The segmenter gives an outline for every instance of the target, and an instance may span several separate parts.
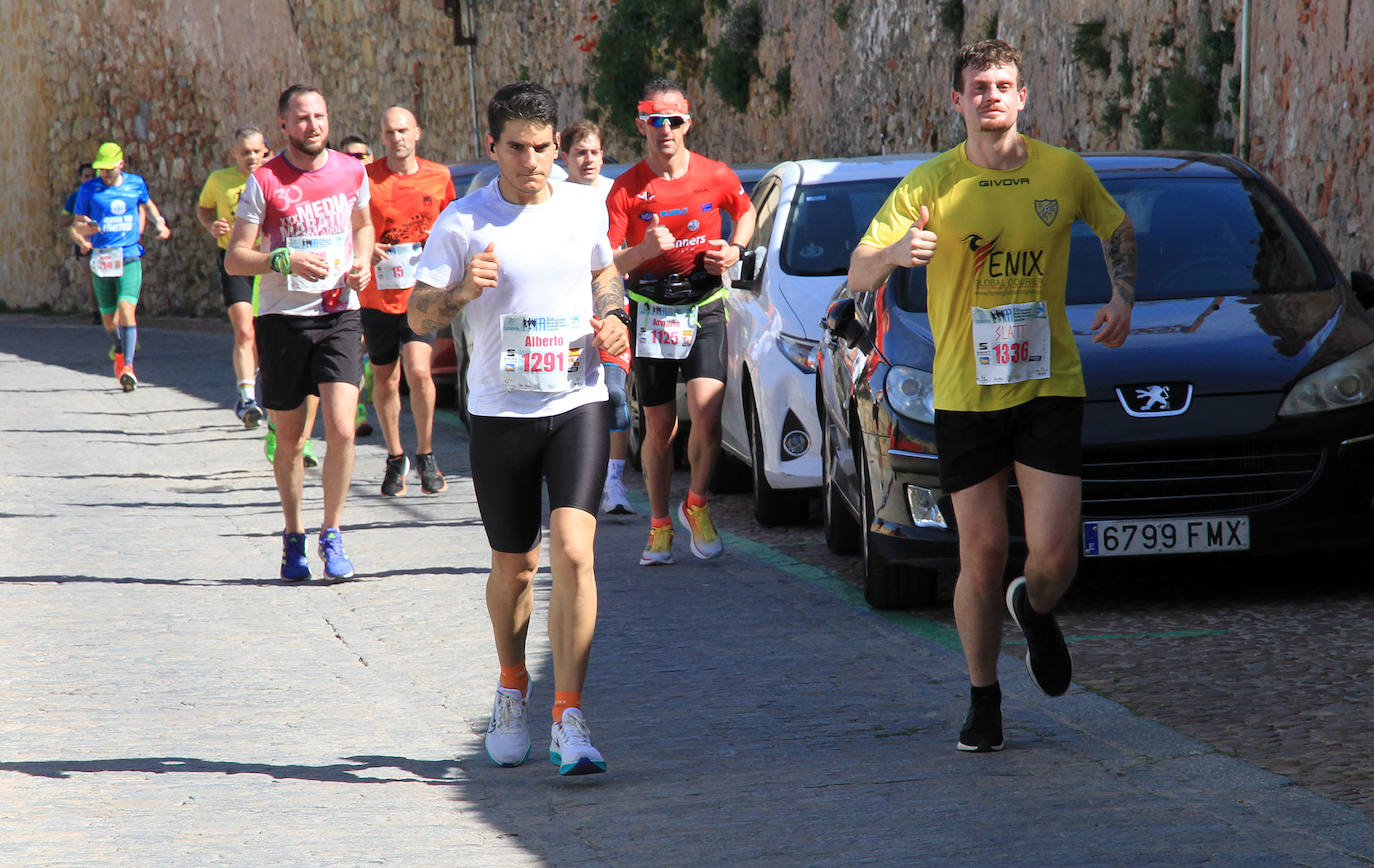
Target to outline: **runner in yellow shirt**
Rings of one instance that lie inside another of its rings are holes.
[[[926,267],[929,315],[936,352],[934,366],[935,425],[942,488],[951,495],[959,534],[960,568],[953,607],[970,674],[972,701],[956,747],[966,751],[997,751],[1003,746],[997,663],[1001,641],[1002,578],[1008,556],[1007,489],[1014,471],[1024,505],[1027,557],[1024,576],[1015,579],[1005,593],[1006,605],[1027,639],[1027,667],[1036,686],[1051,697],[1065,693],[1071,680],[1071,659],[1052,610],[1072,582],[1077,567],[1081,480],[1081,433],[1084,388],[1079,358],[1064,307],[1071,225],[1082,218],[1101,239],[1111,281],[1111,298],[1094,316],[1094,342],[1120,347],[1129,335],[1135,270],[1135,235],[1128,218],[1079,156],[1019,134],[1016,121],[1027,100],[1019,51],[999,39],[965,45],[954,63],[952,101],[968,129],[965,143],[915,168],[896,188],[853,253],[848,280],[855,290],[877,290],[896,267]]]

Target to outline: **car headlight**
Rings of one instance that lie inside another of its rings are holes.
[[[1285,398],[1278,412],[1281,417],[1324,412],[1367,403],[1374,399],[1374,343],[1303,378],[1293,387]]]
[[[889,403],[898,414],[915,421],[934,424],[933,374],[929,372],[904,366],[895,365],[889,368],[885,378],[885,389]]]
[[[816,362],[815,349],[818,342],[783,334],[779,334],[776,339],[776,344],[781,353],[795,366],[804,373],[814,374]]]

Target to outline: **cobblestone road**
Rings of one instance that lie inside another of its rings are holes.
[[[1087,565],[1061,608],[1061,621],[1075,657],[1074,682],[1233,755],[1302,782],[1374,817],[1374,766],[1360,755],[1374,720],[1374,583],[1366,551],[1338,556],[1319,553],[1260,561],[1240,559]],[[856,589],[863,588],[858,559],[834,555],[825,548],[818,518],[805,526],[762,528],[753,519],[749,494],[716,495],[714,509],[723,528],[784,550],[800,561],[829,571]],[[940,604],[914,613],[952,629],[952,575],[942,575]],[[820,500],[813,498],[811,516],[820,516]]]

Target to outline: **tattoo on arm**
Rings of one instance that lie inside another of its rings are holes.
[[[408,304],[408,319],[411,329],[418,334],[426,334],[449,324],[462,310],[466,304],[457,297],[456,292],[419,283],[412,292]]]
[[[1114,233],[1102,246],[1113,292],[1127,302],[1133,304],[1135,299],[1134,285],[1136,276],[1137,258],[1137,245],[1134,228],[1127,216]]]
[[[614,267],[608,267],[596,273],[593,278],[593,312],[600,319],[604,319],[609,312],[623,307],[624,290],[620,276]]]

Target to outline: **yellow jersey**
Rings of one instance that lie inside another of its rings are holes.
[[[940,410],[989,411],[1014,407],[1039,396],[1084,396],[1081,363],[1066,314],[1065,297],[1071,225],[1082,218],[1102,240],[1111,237],[1126,216],[1081,156],[1025,136],[1026,162],[1015,170],[1001,171],[982,168],[967,159],[964,143],[913,169],[897,186],[877,214],[860,243],[882,249],[902,238],[916,221],[922,204],[930,210],[926,229],[938,235],[936,252],[926,267],[927,307],[935,344],[934,405]],[[1033,335],[1030,340],[998,344],[993,335],[1014,331]],[[1110,286],[1103,286],[1103,303],[1110,299]]]
[[[231,166],[215,171],[209,176],[202,189],[198,203],[199,208],[215,208],[217,219],[227,220],[233,226],[238,201],[245,188],[248,177],[235,166]],[[227,233],[216,239],[221,248],[227,250],[231,234]]]

